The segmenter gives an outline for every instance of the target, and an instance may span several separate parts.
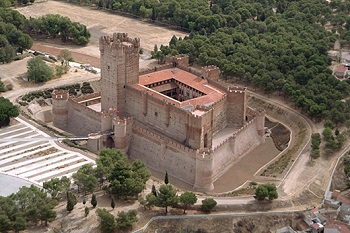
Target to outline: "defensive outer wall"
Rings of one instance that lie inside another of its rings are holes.
[[[195,70],[188,66],[188,56],[167,57],[165,65],[143,72],[142,75],[168,69],[179,69],[193,74],[203,79],[203,84],[222,94],[221,98],[207,105],[197,105],[186,109],[176,106],[169,98],[139,84],[138,60],[139,40],[130,38],[125,34],[119,33],[109,37],[100,38],[101,62],[101,93],[96,93],[76,98],[70,98],[67,91],[54,91],[52,96],[53,102],[53,122],[55,126],[80,136],[89,136],[88,145],[91,150],[98,151],[105,147],[113,147],[127,153],[130,158],[142,160],[150,167],[156,170],[165,172],[193,186],[200,191],[208,191],[213,189],[213,183],[245,154],[264,141],[264,129],[265,111],[251,109],[247,105],[245,88],[229,88],[221,86],[217,81],[220,72],[218,68],[213,66],[205,67],[200,71]],[[96,111],[88,106],[101,102],[101,111]],[[225,133],[221,139],[217,141],[218,135]]]

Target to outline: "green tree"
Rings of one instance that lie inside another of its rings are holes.
[[[330,128],[325,128],[322,133],[324,140],[327,142],[332,141],[330,140],[334,139],[332,131]]]
[[[264,200],[267,198],[270,200],[277,199],[278,197],[277,189],[275,185],[276,184],[272,184],[268,183],[267,184],[263,184],[258,186],[256,190],[255,195],[256,199],[262,201],[260,200]]]
[[[96,212],[99,219],[101,231],[104,232],[109,233],[114,231],[117,226],[116,223],[114,216],[105,209],[97,209]]]
[[[29,187],[23,186],[17,193],[11,196],[11,199],[18,205],[20,210],[23,212],[26,219],[36,224],[40,221],[45,222],[45,226],[49,222],[53,221],[56,217],[56,213],[53,209],[58,203],[57,201],[47,196],[47,194],[44,190],[37,187],[33,185]]]
[[[79,191],[82,190],[85,194],[93,192],[96,189],[97,185],[97,179],[95,176],[95,171],[91,164],[85,164],[75,173],[72,175],[74,182],[78,187]]]
[[[47,191],[51,196],[53,198],[57,199],[60,193],[66,193],[68,190],[70,186],[70,180],[65,176],[64,175],[61,179],[57,178],[53,178],[50,180],[43,183],[43,188],[47,190]]]
[[[176,36],[174,34],[169,43],[169,46],[174,45],[175,46],[178,40]]]
[[[207,198],[203,200],[202,201],[202,210],[206,212],[210,212],[217,204],[217,202],[212,198]]]
[[[0,232],[7,232],[11,230],[12,229],[12,225],[10,220],[7,215],[3,214],[0,213]]]
[[[52,68],[45,63],[41,57],[34,57],[29,60],[27,64],[28,70],[28,79],[33,81],[37,83],[38,82],[44,82],[49,80],[53,77],[54,73],[53,68]]]
[[[87,217],[89,213],[89,208],[87,207],[85,207],[84,212],[85,213],[85,217]]]
[[[9,100],[5,98],[0,96],[0,127],[2,127],[7,126],[10,122],[10,118],[13,117],[17,117],[19,114],[17,106],[13,105]]]
[[[0,78],[0,92],[5,92],[5,87],[2,81],[1,80]]]
[[[77,200],[76,196],[72,193],[68,191],[67,194],[67,203],[66,208],[68,212],[69,210],[69,212],[73,210],[75,205],[77,204]]]
[[[95,208],[97,205],[97,199],[95,194],[93,194],[91,200],[91,205]]]
[[[168,174],[166,170],[166,172],[164,182],[166,184],[168,184],[169,183]]]
[[[151,176],[143,162],[139,160],[135,160],[132,165],[129,164],[125,155],[121,154],[115,154],[114,152],[110,155],[106,155],[101,157],[101,161],[98,161],[98,169],[102,163],[101,170],[108,175],[108,178],[111,182],[109,186],[108,185],[109,192],[117,197],[124,197],[126,198],[131,197],[135,197],[144,190],[146,186],[145,184],[148,179]],[[111,161],[112,166],[104,164],[108,161]],[[119,158],[116,160],[112,159],[113,156],[117,156]],[[106,153],[109,154],[109,152]]]
[[[171,206],[177,206],[179,199],[176,191],[173,186],[168,184],[169,185],[165,184],[160,186],[157,197],[156,198],[156,206],[161,207],[165,207],[165,214],[169,213],[168,212],[168,207]]]
[[[111,206],[114,211],[115,205],[115,203],[114,198],[111,198]]]
[[[16,220],[15,221],[12,225],[13,225],[13,229],[16,233],[24,230],[27,228],[27,223],[24,217],[20,215],[18,216],[16,216]],[[53,215],[52,216],[53,218]]]
[[[314,133],[313,135],[312,133],[311,140],[311,146],[313,150],[318,149],[319,149],[319,147],[321,143],[321,137],[319,133]]]
[[[179,202],[180,202],[184,210],[183,214],[184,213],[185,214],[187,209],[191,206],[192,206],[197,202],[197,198],[195,194],[192,192],[186,192],[182,194],[181,194],[179,198]]]
[[[0,1],[0,7],[5,8],[9,7],[11,4],[12,3],[8,0],[2,0],[4,1]]]
[[[125,211],[118,212],[118,216],[116,220],[116,224],[118,228],[126,228],[132,226],[133,224],[134,223],[138,221],[137,214],[139,213],[135,210],[130,210],[127,212],[123,212]]]
[[[157,196],[157,192],[156,188],[154,184],[152,184],[152,194],[156,197]]]
[[[156,205],[157,201],[157,197],[152,193],[150,193],[146,195],[146,199],[145,199],[142,197],[139,198],[140,205],[144,207],[146,210],[146,208],[150,209],[151,207]]]

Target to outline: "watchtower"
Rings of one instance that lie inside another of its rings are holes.
[[[66,90],[54,90],[52,93],[52,106],[53,120],[53,124],[54,126],[65,130],[67,128],[68,114],[67,104],[69,96],[69,92]]]
[[[100,38],[101,70],[101,111],[107,111],[110,109],[115,109],[120,113],[117,115],[124,115],[126,106],[126,86],[138,83],[139,69],[139,57],[140,41],[138,37],[133,39],[128,37],[127,33],[114,33],[112,37],[104,36]]]

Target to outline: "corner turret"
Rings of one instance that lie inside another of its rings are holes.
[[[68,113],[67,104],[69,97],[69,92],[66,90],[54,90],[52,93],[52,104],[53,124],[54,126],[59,128],[65,130],[67,129]]]

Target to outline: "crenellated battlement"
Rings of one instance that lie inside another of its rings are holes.
[[[171,63],[165,63],[167,64],[160,65],[153,68],[151,68],[145,69],[139,72],[139,76],[147,74],[158,71],[164,70],[170,68],[174,67],[173,66],[173,64]]]
[[[69,91],[67,90],[54,90],[52,93],[52,99],[57,100],[67,100],[69,97]]]
[[[173,140],[171,140],[153,132],[139,126],[135,124],[133,124],[133,131],[142,135],[150,138],[156,142],[161,143],[165,143],[167,147],[171,147],[173,148],[181,151],[184,152],[189,155],[195,157],[196,155],[197,150],[192,149],[184,145]]]
[[[202,148],[204,149],[197,150],[196,158],[203,161],[204,160],[205,160],[209,161],[213,159],[213,150],[209,148]]]
[[[247,88],[246,87],[242,87],[232,86],[233,87],[228,87],[227,90],[229,92],[239,93],[243,93],[245,92]]]
[[[114,33],[112,37],[108,36],[104,36],[100,37],[99,44],[100,42],[100,50],[102,54],[106,48],[110,49],[111,51],[122,48],[129,49],[139,49],[140,47],[140,39],[138,38],[130,38],[127,33]]]
[[[218,80],[220,76],[220,71],[219,67],[218,67],[214,65],[208,65],[210,66],[205,66],[201,68],[201,71],[202,75],[205,79],[209,79]]]
[[[213,149],[214,154],[217,151],[223,146],[231,140],[235,140],[236,138],[240,136],[240,134],[244,133],[244,131],[248,128],[253,126],[256,122],[256,118],[255,116],[252,120],[247,123],[242,127],[231,135],[231,136],[228,137],[223,141],[215,147]]]
[[[122,124],[126,125],[133,122],[133,118],[131,117],[122,117],[122,118],[118,116],[117,116],[113,118],[113,123],[117,125],[121,125]]]
[[[99,92],[95,92],[95,93],[83,95],[75,98],[71,98],[76,102],[80,102],[84,101],[98,97],[102,96],[101,95],[101,93]]]

